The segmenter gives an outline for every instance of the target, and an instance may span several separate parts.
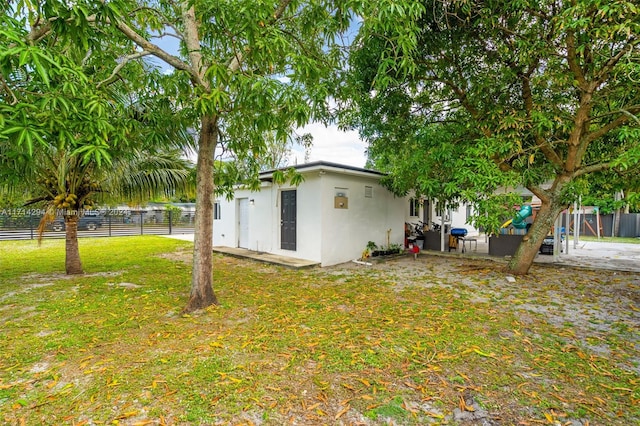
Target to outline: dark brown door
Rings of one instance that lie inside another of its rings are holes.
[[[281,191],[281,249],[296,251],[296,227],[297,229],[296,220],[297,214],[296,195],[296,190]]]

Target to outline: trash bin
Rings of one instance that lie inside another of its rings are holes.
[[[466,228],[451,228],[449,239],[449,252],[453,249],[457,251],[460,240],[464,238],[467,234]],[[464,245],[462,250],[464,253]]]
[[[452,228],[450,233],[452,236],[459,237],[464,237],[467,235],[467,231],[466,228]]]

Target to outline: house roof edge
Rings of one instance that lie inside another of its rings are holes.
[[[301,173],[319,171],[324,171],[338,173],[343,173],[361,175],[365,175],[375,177],[385,176],[385,173],[374,170],[348,165],[324,161],[317,161],[313,162],[307,163],[266,171],[260,173],[260,180],[268,180],[272,177],[274,172],[278,170],[285,170],[292,168]]]

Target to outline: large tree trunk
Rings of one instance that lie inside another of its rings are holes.
[[[218,135],[217,121],[215,117],[207,116],[202,119],[199,142],[197,166],[196,211],[192,278],[190,296],[184,312],[191,312],[218,303],[213,290],[213,251],[213,229],[214,195],[214,156]]]
[[[77,237],[78,215],[64,216],[65,224],[65,270],[67,275],[78,274],[83,274],[82,264],[79,251],[78,236]]]
[[[561,204],[557,201],[543,202],[540,209],[537,214],[533,224],[514,254],[508,265],[509,272],[516,275],[523,275],[527,274],[542,244],[544,239],[551,231],[558,216],[567,206]]]

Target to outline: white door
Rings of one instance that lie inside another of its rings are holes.
[[[249,202],[247,198],[238,199],[238,247],[249,249]]]

